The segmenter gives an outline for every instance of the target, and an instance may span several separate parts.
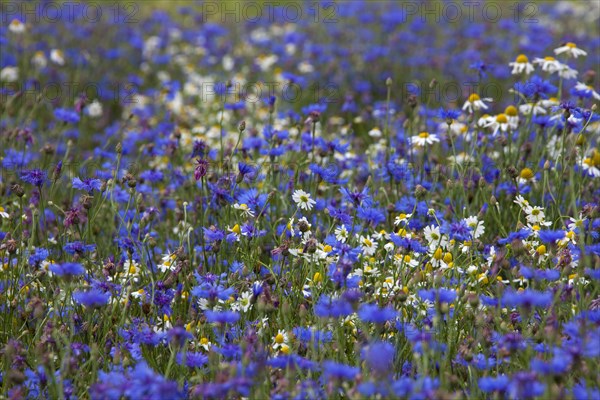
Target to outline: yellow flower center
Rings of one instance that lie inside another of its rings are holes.
[[[543,58],[545,59],[543,60],[548,61],[555,61],[555,58],[551,56],[547,56]]]
[[[518,63],[528,63],[528,57],[522,54],[521,54],[517,56],[516,61]]]
[[[235,233],[239,235],[241,234],[241,230],[239,224],[237,224],[230,230]]]
[[[509,116],[513,117],[518,115],[518,112],[516,107],[512,105],[509,105],[505,110],[505,114]]]
[[[534,175],[533,171],[529,168],[523,168],[520,173],[520,177],[523,179],[528,180],[532,179],[534,176]]]
[[[411,262],[411,258],[410,255],[405,255],[403,259],[403,260],[405,263],[409,263]]]
[[[203,345],[208,345],[209,343],[209,342],[208,338],[204,337],[203,336],[200,340],[200,344]]]
[[[308,197],[304,195],[301,195],[300,198],[301,202],[308,202]]]
[[[437,249],[434,253],[433,257],[437,260],[441,260],[443,256],[443,252],[441,248],[437,248]]]
[[[536,250],[536,251],[539,255],[543,255],[547,253],[546,252],[547,250],[545,245],[540,245]]]
[[[279,333],[278,333],[275,338],[275,342],[278,344],[282,344],[284,342],[284,338],[283,334]]]
[[[290,353],[290,349],[289,346],[285,345],[282,345],[280,350],[283,354],[287,354],[286,355]]]
[[[322,274],[321,276],[320,272],[315,272],[315,273],[313,277],[313,282],[321,282],[322,280]]]
[[[468,101],[472,103],[478,100],[480,100],[480,96],[477,94],[474,93],[469,96]]]
[[[508,122],[507,116],[504,114],[498,114],[496,117],[496,122],[502,124],[504,124]]]
[[[567,42],[565,45],[565,46],[570,48],[572,49],[577,47],[575,43],[571,42]]]
[[[425,139],[429,137],[429,133],[427,132],[422,132],[417,135],[421,138]]]
[[[363,240],[363,244],[367,246],[367,247],[371,247],[372,245],[372,244],[371,240],[370,240],[366,238]]]
[[[453,257],[451,253],[447,252],[444,256],[443,259],[445,263],[451,263],[453,261]]]

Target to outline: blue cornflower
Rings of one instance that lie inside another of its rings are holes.
[[[446,110],[442,108],[440,108],[438,112],[438,117],[441,119],[448,121],[453,121],[457,119],[461,114],[460,110],[452,109]]]
[[[93,190],[100,190],[102,186],[102,182],[100,179],[90,178],[85,178],[82,180],[78,177],[74,177],[72,183],[74,189],[83,190],[89,192],[93,192]]]
[[[510,381],[508,377],[503,375],[496,377],[484,377],[480,378],[478,382],[480,390],[487,393],[496,392],[503,392],[507,390]]]
[[[391,308],[380,308],[375,304],[363,304],[358,311],[358,315],[361,321],[382,324],[396,317],[396,311]]]
[[[486,78],[487,76],[487,71],[486,73],[488,66],[482,61],[480,60],[470,64],[469,69],[476,70],[478,74],[481,78]]]
[[[86,307],[93,308],[100,307],[108,304],[110,298],[110,294],[102,292],[98,290],[93,289],[88,291],[77,291],[73,293],[73,298],[77,303],[82,305]]]
[[[46,182],[47,178],[46,172],[42,170],[38,169],[32,169],[28,170],[24,170],[21,175],[21,179],[26,182],[34,185],[40,187]]]
[[[509,291],[505,292],[502,298],[503,302],[508,306],[529,308],[534,307],[547,307],[551,305],[553,297],[551,293],[547,292],[541,292],[531,289],[527,289],[521,292]]]
[[[359,372],[359,368],[336,362],[327,360],[323,364],[323,375],[326,380],[335,379],[348,379],[346,380],[354,379]]]
[[[558,240],[564,239],[566,232],[562,230],[540,230],[538,233],[541,241],[547,243],[554,243]]]
[[[50,271],[58,276],[64,276],[69,277],[71,276],[82,275],[85,271],[84,267],[79,263],[64,263],[60,264],[53,264],[48,267]]]
[[[456,291],[451,289],[439,288],[440,289],[420,290],[418,291],[418,295],[424,300],[428,300],[433,302],[446,303],[452,303],[456,298]]]
[[[548,98],[548,96],[553,94],[557,91],[557,87],[553,85],[548,81],[543,79],[536,75],[533,75],[529,80],[524,83],[518,82],[514,85],[515,90],[521,93],[528,98]]]
[[[179,365],[183,365],[185,360],[185,365],[191,368],[200,368],[208,363],[208,356],[202,353],[198,352],[187,352],[183,353],[181,352],[176,355],[176,360]]]
[[[49,252],[47,249],[43,248],[36,248],[33,253],[29,257],[29,264],[33,265],[37,265],[43,261],[49,256]],[[1,232],[0,235],[0,240],[4,239],[3,238]]]
[[[65,252],[72,255],[78,253],[76,254],[81,254],[85,252],[90,252],[95,250],[96,246],[93,244],[86,244],[80,241],[76,241],[74,242],[70,242],[66,244],[63,248]]]
[[[219,312],[207,310],[204,312],[208,322],[214,323],[229,324],[235,323],[239,320],[240,316],[239,312],[227,311],[223,311]]]
[[[396,351],[394,346],[388,342],[375,342],[362,349],[361,354],[361,358],[365,361],[368,368],[378,374],[382,375],[389,374],[393,369],[393,365]]]
[[[62,108],[59,108],[54,111],[54,117],[59,120],[64,122],[71,123],[76,123],[80,121],[80,117],[78,113],[76,111]]]
[[[522,240],[528,238],[531,234],[532,232],[528,228],[524,228],[516,232],[511,232],[507,238],[505,238],[498,240],[498,244],[503,245],[505,245],[511,243],[515,240]]]
[[[353,309],[350,303],[342,299],[333,299],[330,297],[322,295],[317,303],[314,308],[315,315],[319,317],[325,318],[330,317],[334,318],[345,317],[353,313]]]

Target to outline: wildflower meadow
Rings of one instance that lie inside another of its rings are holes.
[[[447,399],[600,399],[600,3],[596,1],[151,1],[0,1],[0,399]]]

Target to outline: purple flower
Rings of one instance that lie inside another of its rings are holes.
[[[393,365],[396,351],[393,345],[387,342],[376,342],[370,344],[362,350],[361,357],[366,363],[367,367],[371,370],[380,375],[385,375],[389,373],[393,370]]]
[[[323,375],[326,380],[335,379],[348,379],[346,380],[354,379],[359,372],[359,368],[350,366],[345,364],[338,363],[333,361],[325,361],[323,364]]]
[[[78,263],[65,263],[61,264],[52,264],[49,268],[51,272],[59,276],[64,276],[69,277],[71,276],[82,275],[85,271],[84,267]]]
[[[240,317],[239,313],[230,311],[226,311],[218,312],[208,310],[204,312],[208,322],[215,323],[227,324],[236,323]]]
[[[455,300],[456,296],[456,292],[454,290],[442,288],[438,288],[440,289],[420,290],[418,291],[418,295],[424,300],[428,300],[433,302],[446,303],[451,303]]]
[[[530,289],[528,289],[521,292],[507,291],[503,296],[502,300],[507,306],[528,308],[535,307],[547,307],[551,305],[553,297],[551,293],[545,292],[541,292]]]
[[[86,307],[93,308],[100,307],[108,304],[110,297],[110,293],[105,293],[94,289],[87,291],[77,291],[73,293],[73,298],[77,303],[82,305]]]
[[[46,172],[39,169],[33,169],[29,170],[24,170],[21,175],[21,179],[25,182],[32,184],[36,186],[41,187],[45,182],[47,178]]]
[[[391,308],[380,308],[375,304],[365,304],[360,307],[358,314],[359,318],[364,322],[369,322],[382,324],[396,317],[396,311]]]
[[[483,377],[478,380],[479,385],[479,389],[487,393],[493,392],[497,391],[502,392],[506,391],[509,383],[509,377],[503,375],[496,377]]]
[[[73,188],[80,190],[84,190],[88,192],[92,192],[94,190],[100,190],[102,186],[102,181],[99,179],[90,178],[81,180],[79,177],[75,177],[72,182]]]
[[[75,123],[79,122],[80,118],[79,114],[75,111],[62,108],[61,108],[54,110],[54,117],[59,120],[65,122],[71,123]]]

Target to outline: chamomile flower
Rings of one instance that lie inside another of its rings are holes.
[[[382,134],[381,130],[378,128],[376,127],[372,129],[368,132],[369,137],[376,138],[376,139],[381,138]]]
[[[10,23],[8,28],[11,33],[20,34],[24,33],[26,28],[24,23],[18,19],[14,18]]]
[[[559,64],[558,76],[566,80],[570,79],[574,79],[578,76],[578,71],[570,67],[566,64]]]
[[[588,98],[591,97],[595,98],[596,100],[600,100],[600,94],[594,90],[594,88],[581,82],[577,82],[577,83],[573,89],[572,88],[572,93],[579,96]]]
[[[212,342],[206,337],[202,337],[199,342],[199,346],[206,351],[209,351],[211,346],[212,346]]]
[[[58,65],[63,66],[65,65],[65,60],[64,55],[62,51],[58,49],[52,49],[50,53],[50,60],[54,63]]]
[[[278,332],[273,338],[273,343],[272,348],[275,350],[281,350],[283,346],[289,346],[289,337],[285,330],[278,330]]]
[[[534,182],[536,181],[534,172],[529,168],[523,168],[520,172],[518,177],[517,179],[518,183],[523,184]]]
[[[394,225],[399,226],[397,225],[409,223],[408,222],[412,216],[412,213],[408,214],[402,213],[397,216],[396,217],[394,221]]]
[[[576,44],[572,42],[568,42],[564,45],[559,47],[553,50],[556,55],[565,54],[571,57],[576,58],[580,56],[587,56],[587,52],[583,50],[578,48]]]
[[[533,60],[533,64],[536,64],[541,66],[542,71],[552,74],[561,70],[561,63],[553,57],[549,56],[542,58],[536,58]]]
[[[87,115],[93,118],[97,118],[103,115],[103,108],[101,103],[96,99],[90,104],[86,107],[86,109]]]
[[[448,243],[448,240],[446,236],[441,234],[439,226],[428,225],[424,228],[423,232],[426,239],[429,245],[430,249],[434,249],[438,247],[446,247]]]
[[[426,145],[430,145],[436,142],[440,141],[437,135],[428,133],[429,132],[422,132],[417,135],[411,137],[411,140],[412,144],[417,146],[418,147],[425,147]]]
[[[377,249],[378,245],[377,241],[374,240],[374,239],[367,235],[366,237],[361,235],[359,239],[360,247],[364,255],[369,256],[370,256],[374,255]]]
[[[173,254],[167,254],[163,255],[161,264],[158,265],[159,270],[162,272],[171,271],[175,270],[175,261],[176,257],[175,253],[171,253]]]
[[[236,203],[232,206],[236,209],[241,211],[243,216],[248,217],[254,217],[255,215],[253,210],[249,208],[250,207],[246,204],[244,203],[240,204]]]
[[[489,119],[486,126],[484,127],[489,128],[494,132],[491,134],[495,137],[500,129],[503,132],[507,132],[510,126],[508,118],[506,114],[502,113],[496,116],[492,119]]]
[[[541,103],[539,102],[537,103],[526,103],[519,106],[519,110],[522,114],[527,116],[533,113],[534,117],[536,115],[543,115],[547,114],[547,110],[539,104]]]
[[[0,81],[11,82],[15,82],[18,80],[19,76],[19,67],[7,66],[0,70]]]
[[[518,111],[516,107],[512,105],[510,105],[505,108],[504,114],[507,116],[509,127],[514,130],[518,128],[519,120]]]
[[[6,219],[10,218],[9,217],[9,214],[5,211],[4,207],[0,206],[0,217]]]
[[[316,201],[312,199],[310,194],[302,190],[298,189],[293,194],[292,198],[298,207],[304,210],[311,210],[316,203]]]
[[[478,220],[477,216],[470,216],[464,219],[464,221],[472,231],[472,236],[475,240],[476,239],[480,237],[484,234],[485,230],[484,222]]]
[[[349,236],[349,233],[345,226],[346,225],[342,225],[336,228],[334,232],[336,239],[337,240],[342,243],[346,242]]]
[[[480,98],[479,94],[474,93],[469,96],[469,97],[462,107],[463,110],[467,110],[470,113],[483,109],[488,109],[488,106],[484,103],[493,101],[491,98]]]
[[[583,159],[581,165],[584,171],[589,175],[596,178],[600,176],[600,152],[593,148],[589,156]]]
[[[252,308],[252,291],[246,291],[241,294],[237,300],[237,301],[232,304],[231,307],[233,311],[238,311],[248,312],[248,310]]]
[[[43,51],[36,51],[33,56],[31,60],[32,63],[36,68],[41,69],[45,68],[47,65],[47,59]]]
[[[528,222],[532,224],[546,225],[549,224],[545,222],[545,215],[543,207],[536,206],[532,207],[533,206],[526,206],[523,211],[526,213],[526,218]]]
[[[522,54],[520,54],[514,62],[508,63],[512,68],[511,74],[515,75],[522,74],[523,72],[527,75],[534,71],[534,67],[529,61],[528,57]]]
[[[578,218],[570,217],[569,220],[570,221],[567,226],[568,229],[572,231],[578,230],[580,231],[584,228],[584,224],[587,219],[588,218],[584,217],[580,212]]]

